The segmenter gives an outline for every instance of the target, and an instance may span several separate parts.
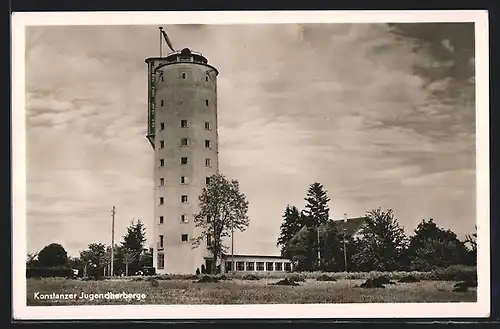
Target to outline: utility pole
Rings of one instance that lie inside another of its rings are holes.
[[[316,227],[317,239],[317,253],[318,269],[318,271],[321,266],[321,259],[320,242],[319,224],[319,222]]]
[[[111,276],[114,276],[114,235],[115,217],[115,206],[113,206],[112,209],[112,225],[111,244]]]
[[[347,215],[348,214],[344,213],[344,219],[343,236],[343,243],[344,255],[345,269],[346,273],[348,271],[347,262],[346,244],[346,236],[345,234],[346,228],[345,226],[347,222]]]
[[[234,255],[234,223],[232,218],[231,220],[231,268],[233,275],[235,274],[235,270]]]

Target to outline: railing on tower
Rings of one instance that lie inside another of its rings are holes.
[[[148,64],[148,73],[149,77],[148,86],[148,128],[147,137],[154,150],[155,146],[154,140],[155,138],[155,83],[156,79],[155,66],[155,62],[151,60]]]

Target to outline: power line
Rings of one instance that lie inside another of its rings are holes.
[[[71,212],[44,212],[28,211],[27,213],[28,215],[55,216],[71,216],[75,215],[78,216],[93,215],[108,214],[108,211],[104,210],[94,210],[96,211],[91,211]]]

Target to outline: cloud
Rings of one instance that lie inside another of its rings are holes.
[[[380,24],[282,24],[278,25],[198,26],[164,26],[176,48],[188,47],[203,52],[219,70],[218,85],[220,170],[229,177],[238,179],[249,201],[250,229],[238,236],[237,253],[277,253],[275,242],[284,208],[288,203],[302,208],[308,185],[320,181],[330,193],[332,218],[341,218],[345,212],[355,217],[374,207],[393,207],[403,223],[410,228],[425,216],[432,216],[442,225],[463,233],[473,228],[475,219],[473,174],[475,169],[475,135],[473,61],[473,39],[458,40],[452,36],[464,27],[434,28],[435,33],[422,33],[433,29],[422,23],[411,27]],[[32,27],[27,30],[27,101],[29,248],[35,250],[72,231],[80,232],[68,243],[73,253],[97,239],[107,242],[111,206],[117,206],[117,232],[123,232],[132,218],[141,218],[147,223],[149,243],[153,243],[153,192],[152,169],[153,153],[145,137],[147,124],[146,101],[147,83],[145,58],[158,54],[157,26],[96,26],[92,27]]]

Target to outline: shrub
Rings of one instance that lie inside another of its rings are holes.
[[[74,273],[71,268],[57,267],[35,267],[31,268],[26,268],[26,278],[38,278],[57,277],[74,278]]]
[[[434,270],[430,272],[430,280],[456,281],[477,281],[477,269],[475,266],[453,265],[446,268],[438,269]]]

